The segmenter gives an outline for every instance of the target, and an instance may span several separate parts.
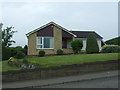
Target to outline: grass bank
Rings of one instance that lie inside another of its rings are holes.
[[[118,60],[118,53],[106,53],[102,54],[103,53],[99,54],[84,54],[70,55],[53,56],[39,57],[32,58],[28,58],[28,61],[31,63],[36,63],[42,65],[42,67],[58,66],[63,65],[78,64],[93,62],[102,61],[114,60]],[[19,70],[22,68],[12,67],[7,64],[7,61],[3,61],[2,64],[2,70],[4,71],[15,70]],[[120,56],[120,53],[119,54]]]

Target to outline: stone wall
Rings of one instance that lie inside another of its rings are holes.
[[[51,78],[53,77],[66,76],[71,75],[82,74],[92,72],[104,71],[109,70],[117,70],[118,68],[118,61],[116,60],[110,60],[112,61],[100,62],[91,63],[79,64],[67,65],[55,67],[43,68],[35,69],[31,70],[27,70],[13,71],[3,72],[2,75],[3,82],[21,81],[35,79]]]
[[[61,50],[65,51],[64,52],[64,54],[69,54],[74,53],[72,49],[73,48],[66,48]]]

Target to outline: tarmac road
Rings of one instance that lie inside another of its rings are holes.
[[[37,87],[35,88],[118,88],[118,77],[108,77],[106,78],[101,78],[92,80],[88,80],[75,82],[66,83],[62,84],[52,85],[47,86]]]
[[[109,71],[99,72],[89,73],[82,75],[75,75],[71,76],[59,77],[47,79],[41,79],[33,80],[23,81],[13,82],[3,83],[2,86],[4,88],[26,88],[41,87],[48,87],[48,85],[50,85],[49,87],[55,87],[59,88],[58,87],[62,88],[63,86],[63,88],[66,87],[72,88],[73,86],[77,88],[77,87],[81,87],[85,88],[89,87],[93,87],[93,86],[98,88],[98,87],[102,86],[101,87],[105,86],[103,87],[117,87],[118,85],[117,77],[119,73],[118,74],[118,70],[114,70],[116,71]],[[66,83],[67,84],[62,84],[62,83]]]

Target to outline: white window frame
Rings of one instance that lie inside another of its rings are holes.
[[[36,37],[36,45],[36,49],[54,49],[54,37],[46,37],[49,38],[53,38],[53,48],[44,48],[44,38],[47,38],[45,37],[41,37],[42,39],[42,44],[38,44],[38,37]],[[38,48],[37,46],[40,45],[42,45],[42,48]]]

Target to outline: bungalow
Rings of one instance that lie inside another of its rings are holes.
[[[65,53],[73,53],[73,51],[71,47],[71,41],[74,40],[82,40],[83,42],[83,46],[82,50],[86,50],[86,41],[89,34],[91,34],[95,36],[96,37],[99,48],[101,51],[102,43],[102,37],[95,32],[93,31],[69,31],[61,26],[53,22],[51,22],[47,24],[42,26],[43,27],[40,27],[26,34],[26,35],[28,39],[28,55],[38,55],[38,53],[40,50],[44,50],[46,53],[47,54],[55,54],[58,49],[62,49],[64,52]]]

